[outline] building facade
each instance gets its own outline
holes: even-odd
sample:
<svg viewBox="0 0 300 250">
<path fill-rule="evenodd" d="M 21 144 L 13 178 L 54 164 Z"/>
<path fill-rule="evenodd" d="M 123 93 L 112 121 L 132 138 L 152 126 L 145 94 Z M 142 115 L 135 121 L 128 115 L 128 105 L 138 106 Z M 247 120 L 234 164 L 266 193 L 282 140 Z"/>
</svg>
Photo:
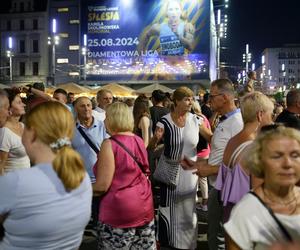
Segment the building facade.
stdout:
<svg viewBox="0 0 300 250">
<path fill-rule="evenodd" d="M 0 62 L 1 66 L 0 75 L 0 81 L 3 83 L 10 84 L 26 84 L 36 82 L 45 82 L 48 75 L 48 47 L 47 43 L 48 31 L 48 25 L 47 27 L 48 18 L 47 5 L 35 5 L 34 0 L 12 0 L 9 7 L 0 14 L 0 28 L 1 50 L 1 57 Z M 11 46 L 9 46 L 9 37 L 11 37 Z M 12 74 L 10 77 L 10 70 Z"/>
<path fill-rule="evenodd" d="M 55 78 L 50 80 L 55 82 L 55 84 L 69 82 L 71 81 L 77 83 L 80 81 L 81 74 L 83 69 L 81 54 L 81 48 L 80 41 L 81 43 L 80 32 L 80 0 L 49 0 L 49 21 L 50 37 L 53 42 L 53 35 L 59 36 L 58 44 L 55 45 L 55 66 L 53 63 L 52 58 L 50 65 L 50 71 L 54 72 L 52 67 L 55 67 Z M 54 35 L 53 33 L 52 21 L 54 18 L 56 21 L 56 33 Z M 53 57 L 53 48 L 50 53 L 51 57 Z"/>
<path fill-rule="evenodd" d="M 296 45 L 286 45 L 281 48 L 268 48 L 263 51 L 262 56 L 262 66 L 259 68 L 258 77 L 263 86 L 267 87 L 279 87 L 295 85 L 300 82 L 300 45 L 298 44 Z"/>
</svg>

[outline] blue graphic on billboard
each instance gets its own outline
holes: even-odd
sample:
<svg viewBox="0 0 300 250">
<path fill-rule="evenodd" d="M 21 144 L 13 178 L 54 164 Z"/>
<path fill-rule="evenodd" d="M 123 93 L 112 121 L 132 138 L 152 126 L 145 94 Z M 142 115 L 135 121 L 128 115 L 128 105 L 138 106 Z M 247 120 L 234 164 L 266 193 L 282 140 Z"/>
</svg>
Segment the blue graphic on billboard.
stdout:
<svg viewBox="0 0 300 250">
<path fill-rule="evenodd" d="M 82 34 L 87 34 L 87 77 L 96 77 L 104 79 L 143 80 L 170 80 L 208 78 L 208 65 L 210 37 L 210 0 L 114 0 L 106 1 L 82 0 L 81 26 Z"/>
</svg>

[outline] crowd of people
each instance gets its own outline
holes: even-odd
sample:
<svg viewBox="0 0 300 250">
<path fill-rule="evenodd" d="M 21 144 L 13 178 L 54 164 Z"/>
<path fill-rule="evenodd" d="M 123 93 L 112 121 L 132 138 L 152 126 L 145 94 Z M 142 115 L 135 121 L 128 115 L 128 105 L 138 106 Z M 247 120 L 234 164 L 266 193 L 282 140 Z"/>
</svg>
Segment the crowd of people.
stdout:
<svg viewBox="0 0 300 250">
<path fill-rule="evenodd" d="M 179 87 L 170 95 L 158 90 L 154 90 L 150 99 L 144 95 L 138 96 L 133 103 L 116 100 L 109 90 L 101 90 L 97 93 L 96 102 L 85 96 L 75 98 L 73 93 L 68 93 L 62 89 L 56 89 L 52 97 L 45 93 L 43 84 L 0 90 L 0 224 L 1 228 L 0 249 L 79 249 L 84 232 L 89 227 L 96 231 L 97 249 L 196 249 L 198 231 L 197 210 L 201 209 L 208 216 L 208 249 L 288 249 L 288 243 L 293 250 L 300 238 L 300 190 L 297 184 L 300 180 L 300 89 L 291 89 L 286 98 L 286 107 L 260 92 L 255 91 L 254 77 L 239 97 L 230 80 L 220 79 L 213 81 L 208 92 L 199 100 L 195 99 L 195 93 L 187 87 Z M 158 186 L 159 194 L 153 189 Z M 25 99 L 21 93 L 27 94 Z"/>
</svg>

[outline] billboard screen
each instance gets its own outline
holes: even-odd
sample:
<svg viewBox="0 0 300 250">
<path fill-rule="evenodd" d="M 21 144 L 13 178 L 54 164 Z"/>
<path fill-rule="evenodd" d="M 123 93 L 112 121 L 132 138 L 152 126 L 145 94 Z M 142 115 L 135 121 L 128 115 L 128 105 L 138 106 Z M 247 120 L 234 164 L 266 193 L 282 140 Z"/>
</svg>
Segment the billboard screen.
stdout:
<svg viewBox="0 0 300 250">
<path fill-rule="evenodd" d="M 82 38 L 86 33 L 87 61 L 86 72 L 88 78 L 115 80 L 178 80 L 208 78 L 208 66 L 210 43 L 210 7 L 209 0 L 103 0 L 81 0 L 81 24 Z"/>
</svg>

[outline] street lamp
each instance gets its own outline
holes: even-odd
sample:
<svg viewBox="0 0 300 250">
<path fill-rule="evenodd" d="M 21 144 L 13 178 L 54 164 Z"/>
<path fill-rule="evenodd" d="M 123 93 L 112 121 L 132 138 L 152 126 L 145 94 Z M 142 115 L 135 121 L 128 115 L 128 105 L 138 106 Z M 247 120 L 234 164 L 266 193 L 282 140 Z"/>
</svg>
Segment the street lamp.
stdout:
<svg viewBox="0 0 300 250">
<path fill-rule="evenodd" d="M 12 57 L 13 55 L 12 50 L 13 46 L 12 37 L 9 37 L 8 40 L 8 50 L 6 52 L 8 59 L 9 57 L 9 61 L 10 77 L 10 81 L 12 84 Z"/>
<path fill-rule="evenodd" d="M 59 37 L 60 36 L 56 35 L 57 29 L 57 24 L 56 19 L 52 19 L 52 36 L 50 37 L 48 37 L 48 45 L 52 45 L 52 58 L 51 75 L 53 80 L 53 84 L 55 84 L 55 80 L 56 66 L 55 57 L 56 59 L 56 45 L 60 44 L 59 43 Z"/>
<path fill-rule="evenodd" d="M 251 62 L 251 56 L 252 56 L 250 52 L 249 54 L 249 44 L 246 44 L 246 53 L 243 54 L 243 61 L 246 65 L 246 72 L 248 72 L 249 68 L 249 64 L 247 64 Z"/>
<path fill-rule="evenodd" d="M 87 36 L 88 35 L 84 34 L 83 39 L 83 44 L 84 46 L 82 48 L 82 54 L 84 58 L 83 73 L 83 78 L 85 82 L 86 80 L 86 71 L 87 55 Z"/>
</svg>

